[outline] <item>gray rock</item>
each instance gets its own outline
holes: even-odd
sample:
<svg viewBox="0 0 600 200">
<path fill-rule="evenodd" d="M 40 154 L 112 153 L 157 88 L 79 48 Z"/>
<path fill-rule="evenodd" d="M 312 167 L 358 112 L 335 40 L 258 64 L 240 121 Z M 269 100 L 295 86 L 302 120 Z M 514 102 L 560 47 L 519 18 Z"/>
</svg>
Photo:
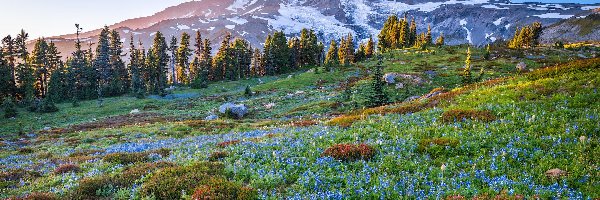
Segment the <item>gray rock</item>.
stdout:
<svg viewBox="0 0 600 200">
<path fill-rule="evenodd" d="M 236 105 L 238 104 L 229 103 L 225 103 L 219 107 L 219 112 L 222 114 L 224 114 L 228 111 L 226 110 L 230 110 L 233 115 L 235 115 L 235 117 L 239 119 L 244 117 L 248 112 L 248 108 L 244 105 L 242 104 Z"/>
<path fill-rule="evenodd" d="M 396 89 L 403 89 L 404 88 L 404 84 L 402 83 L 397 83 L 396 85 Z"/>
<path fill-rule="evenodd" d="M 130 114 L 136 114 L 140 113 L 140 110 L 139 109 L 135 109 L 131 111 L 130 110 Z"/>
<path fill-rule="evenodd" d="M 219 119 L 219 117 L 217 115 L 213 114 L 210 115 L 205 118 L 205 120 L 210 121 Z"/>
<path fill-rule="evenodd" d="M 516 67 L 517 71 L 525 71 L 527 70 L 527 66 L 524 62 L 520 62 Z"/>
<path fill-rule="evenodd" d="M 412 97 L 408 97 L 408 98 L 403 101 L 405 102 L 411 102 L 417 100 L 421 98 L 421 96 L 410 96 Z"/>
<path fill-rule="evenodd" d="M 578 54 L 578 57 L 586 59 L 584 58 L 589 58 L 583 54 Z"/>
<path fill-rule="evenodd" d="M 386 83 L 390 84 L 394 84 L 398 78 L 404 79 L 409 81 L 415 84 L 420 84 L 424 83 L 424 80 L 421 78 L 417 76 L 407 74 L 393 73 L 388 73 L 383 76 L 383 77 Z"/>
<path fill-rule="evenodd" d="M 44 131 L 48 131 L 51 130 L 51 127 L 44 127 L 43 129 Z"/>
</svg>

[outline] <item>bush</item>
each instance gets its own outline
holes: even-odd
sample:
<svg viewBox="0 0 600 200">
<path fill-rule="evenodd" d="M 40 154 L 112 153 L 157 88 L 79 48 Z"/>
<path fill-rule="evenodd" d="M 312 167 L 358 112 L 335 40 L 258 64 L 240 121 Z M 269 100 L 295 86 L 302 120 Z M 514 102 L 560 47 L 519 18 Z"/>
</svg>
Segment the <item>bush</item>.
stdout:
<svg viewBox="0 0 600 200">
<path fill-rule="evenodd" d="M 224 165 L 221 163 L 207 162 L 199 162 L 201 163 L 195 163 L 187 166 L 171 167 L 162 169 L 152 174 L 141 186 L 140 193 L 142 197 L 153 197 L 160 200 L 163 199 L 167 200 L 176 199 L 181 199 L 182 195 L 182 191 L 191 195 L 195 188 L 201 185 L 205 185 L 211 177 L 222 177 L 224 169 Z"/>
<path fill-rule="evenodd" d="M 441 138 L 433 138 L 421 139 L 418 143 L 417 152 L 429 154 L 433 158 L 437 158 L 441 156 L 449 156 L 458 152 L 453 149 L 447 149 L 450 148 L 456 148 L 461 142 L 455 138 L 443 137 Z"/>
<path fill-rule="evenodd" d="M 79 166 L 75 164 L 63 164 L 56 168 L 54 171 L 55 174 L 62 174 L 72 172 L 79 172 L 81 170 Z"/>
<path fill-rule="evenodd" d="M 57 198 L 55 194 L 51 193 L 41 193 L 36 192 L 29 194 L 22 198 L 10 198 L 6 200 L 57 200 L 60 198 Z"/>
<path fill-rule="evenodd" d="M 14 103 L 12 99 L 13 98 L 5 98 L 3 102 L 2 106 L 4 113 L 4 117 L 7 118 L 12 118 L 17 116 L 18 115 L 15 104 Z"/>
<path fill-rule="evenodd" d="M 37 109 L 37 112 L 44 113 L 49 113 L 58 112 L 59 110 L 58 108 L 50 98 L 46 98 L 42 100 Z"/>
<path fill-rule="evenodd" d="M 240 184 L 233 182 L 227 180 L 223 178 L 210 178 L 206 184 L 201 185 L 195 189 L 192 199 L 197 200 L 227 200 L 234 199 L 243 200 L 258 199 L 258 193 L 253 189 L 248 187 L 244 187 Z"/>
<path fill-rule="evenodd" d="M 112 179 L 108 176 L 104 175 L 103 176 L 88 178 L 80 179 L 78 187 L 74 188 L 71 192 L 68 199 L 80 200 L 95 199 L 100 199 L 104 197 L 109 197 L 111 193 L 117 190 L 113 185 Z"/>
<path fill-rule="evenodd" d="M 497 118 L 490 112 L 488 111 L 468 110 L 457 109 L 453 110 L 449 110 L 444 112 L 441 117 L 443 122 L 452 122 L 461 121 L 465 119 L 477 120 L 479 121 L 488 122 L 493 121 Z"/>
<path fill-rule="evenodd" d="M 347 127 L 351 126 L 354 122 L 360 120 L 361 118 L 361 116 L 357 115 L 351 115 L 349 116 L 343 116 L 337 117 L 333 119 L 328 122 L 328 125 L 336 125 L 342 127 Z"/>
<path fill-rule="evenodd" d="M 328 156 L 333 158 L 337 160 L 346 161 L 366 160 L 370 160 L 376 153 L 374 148 L 366 144 L 361 144 L 357 145 L 353 144 L 336 144 L 326 149 L 321 156 Z"/>
<path fill-rule="evenodd" d="M 148 153 L 144 152 L 140 153 L 122 153 L 118 152 L 120 153 L 113 153 L 105 155 L 103 159 L 105 162 L 116 163 L 125 165 L 140 162 L 145 162 L 149 160 L 148 157 Z"/>
<path fill-rule="evenodd" d="M 175 164 L 168 162 L 158 162 L 154 163 L 147 163 L 133 166 L 124 170 L 119 176 L 114 177 L 113 183 L 118 186 L 123 188 L 125 187 L 129 187 L 137 180 L 155 171 L 155 170 L 170 167 L 174 167 Z"/>
<path fill-rule="evenodd" d="M 225 158 L 229 156 L 229 153 L 228 152 L 218 151 L 216 152 L 212 152 L 209 157 L 208 156 L 209 161 L 217 161 L 221 159 Z"/>
<path fill-rule="evenodd" d="M 241 142 L 239 141 L 241 140 L 230 140 L 232 141 L 227 141 L 218 143 L 217 146 L 223 148 L 227 147 L 228 146 L 235 145 Z"/>
</svg>

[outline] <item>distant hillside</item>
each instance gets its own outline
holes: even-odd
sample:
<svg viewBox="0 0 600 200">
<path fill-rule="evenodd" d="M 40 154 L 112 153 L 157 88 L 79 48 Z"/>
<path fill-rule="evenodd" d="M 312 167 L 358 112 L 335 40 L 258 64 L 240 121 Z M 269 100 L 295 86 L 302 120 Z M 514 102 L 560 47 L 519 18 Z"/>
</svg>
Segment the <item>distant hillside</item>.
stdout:
<svg viewBox="0 0 600 200">
<path fill-rule="evenodd" d="M 543 32 L 541 36 L 544 43 L 550 43 L 554 40 L 562 40 L 568 42 L 596 41 L 600 41 L 600 13 L 596 9 L 596 13 L 585 16 L 564 20 L 546 28 Z"/>
</svg>

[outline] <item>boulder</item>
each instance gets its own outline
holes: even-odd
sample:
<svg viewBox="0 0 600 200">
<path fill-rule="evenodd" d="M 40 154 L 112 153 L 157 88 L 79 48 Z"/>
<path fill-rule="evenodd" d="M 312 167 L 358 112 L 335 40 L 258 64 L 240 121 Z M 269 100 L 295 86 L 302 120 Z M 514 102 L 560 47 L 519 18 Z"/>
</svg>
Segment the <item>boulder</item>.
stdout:
<svg viewBox="0 0 600 200">
<path fill-rule="evenodd" d="M 552 169 L 551 169 L 545 172 L 545 175 L 550 178 L 559 178 L 559 177 L 567 175 L 567 172 L 563 170 L 556 168 Z"/>
<path fill-rule="evenodd" d="M 214 114 L 211 114 L 204 119 L 208 121 L 217 120 L 219 117 L 218 116 Z"/>
<path fill-rule="evenodd" d="M 415 84 L 420 84 L 424 83 L 424 80 L 421 78 L 420 77 L 408 74 L 394 73 L 388 73 L 383 76 L 383 77 L 386 83 L 391 84 L 392 84 L 396 83 L 396 79 L 400 78 L 403 79 L 407 80 Z"/>
<path fill-rule="evenodd" d="M 248 109 L 245 105 L 241 104 L 237 105 L 238 104 L 229 103 L 225 103 L 219 107 L 219 112 L 222 114 L 226 114 L 228 109 L 229 111 L 230 109 L 231 114 L 238 119 L 242 118 L 248 113 Z"/>
<path fill-rule="evenodd" d="M 135 109 L 131 111 L 130 110 L 130 114 L 136 114 L 140 113 L 140 110 L 139 109 Z"/>
<path fill-rule="evenodd" d="M 405 102 L 411 102 L 417 100 L 421 98 L 420 96 L 410 96 L 412 97 L 408 97 L 408 98 L 403 101 Z"/>
<path fill-rule="evenodd" d="M 49 126 L 45 127 L 42 129 L 45 131 L 47 131 L 51 130 L 51 127 L 47 127 Z"/>
<path fill-rule="evenodd" d="M 523 72 L 527 70 L 527 66 L 524 62 L 520 62 L 516 67 L 517 71 L 519 71 Z"/>
</svg>

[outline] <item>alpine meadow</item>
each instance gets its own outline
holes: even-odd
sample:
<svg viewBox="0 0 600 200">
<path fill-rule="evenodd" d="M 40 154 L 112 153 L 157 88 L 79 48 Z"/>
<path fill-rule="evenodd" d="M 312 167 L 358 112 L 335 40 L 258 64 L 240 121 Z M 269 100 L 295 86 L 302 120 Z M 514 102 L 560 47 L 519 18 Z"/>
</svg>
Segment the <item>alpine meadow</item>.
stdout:
<svg viewBox="0 0 600 200">
<path fill-rule="evenodd" d="M 50 9 L 48 2 L 7 0 L 5 9 L 14 11 L 2 13 L 0 53 L 0 199 L 15 200 L 101 199 L 169 200 L 338 199 L 432 199 L 463 200 L 579 199 L 594 200 L 600 197 L 600 1 L 424 0 L 229 0 L 172 1 L 144 0 L 143 4 L 158 6 L 173 4 L 154 14 L 132 18 L 113 6 L 132 11 L 146 6 L 112 0 L 83 2 L 66 0 Z M 96 25 L 110 15 L 123 21 L 103 21 L 112 25 Z M 28 32 L 27 27 L 53 27 L 49 30 Z M 105 9 L 101 12 L 87 12 L 85 17 L 77 13 L 87 9 Z M 29 17 L 17 18 L 9 14 L 15 11 Z"/>
</svg>

